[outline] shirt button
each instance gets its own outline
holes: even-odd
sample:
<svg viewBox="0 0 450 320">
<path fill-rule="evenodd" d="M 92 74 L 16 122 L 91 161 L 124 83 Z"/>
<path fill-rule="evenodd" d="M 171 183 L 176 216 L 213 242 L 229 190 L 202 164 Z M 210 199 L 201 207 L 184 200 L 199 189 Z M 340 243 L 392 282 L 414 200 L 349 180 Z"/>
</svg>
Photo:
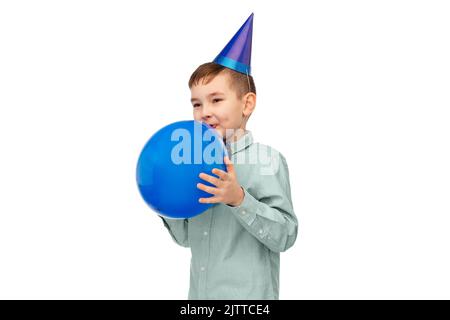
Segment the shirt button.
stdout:
<svg viewBox="0 0 450 320">
<path fill-rule="evenodd" d="M 263 232 L 263 230 L 261 229 L 259 229 L 259 234 L 262 234 Z"/>
<path fill-rule="evenodd" d="M 208 232 L 206 230 L 203 234 L 205 235 L 203 236 L 207 236 L 208 234 Z"/>
<path fill-rule="evenodd" d="M 245 212 L 247 211 L 243 210 L 240 212 L 245 215 L 247 213 Z"/>
<path fill-rule="evenodd" d="M 205 271 L 205 267 L 202 266 L 200 269 L 201 271 Z"/>
</svg>

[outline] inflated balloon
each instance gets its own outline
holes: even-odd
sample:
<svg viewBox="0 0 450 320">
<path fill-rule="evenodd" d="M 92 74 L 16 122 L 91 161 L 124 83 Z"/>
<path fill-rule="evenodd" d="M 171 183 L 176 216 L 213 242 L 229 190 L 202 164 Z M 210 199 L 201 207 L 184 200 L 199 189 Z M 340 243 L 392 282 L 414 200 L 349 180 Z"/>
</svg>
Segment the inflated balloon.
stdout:
<svg viewBox="0 0 450 320">
<path fill-rule="evenodd" d="M 174 122 L 162 128 L 151 137 L 142 150 L 138 161 L 136 175 L 138 187 L 143 198 L 150 207 L 162 216 L 173 218 L 190 218 L 200 214 L 215 204 L 200 203 L 199 198 L 207 198 L 213 195 L 197 188 L 197 183 L 214 186 L 200 178 L 198 174 L 202 172 L 215 176 L 212 172 L 213 167 L 226 171 L 223 159 L 227 152 L 226 148 L 220 135 L 209 125 L 193 120 Z"/>
</svg>

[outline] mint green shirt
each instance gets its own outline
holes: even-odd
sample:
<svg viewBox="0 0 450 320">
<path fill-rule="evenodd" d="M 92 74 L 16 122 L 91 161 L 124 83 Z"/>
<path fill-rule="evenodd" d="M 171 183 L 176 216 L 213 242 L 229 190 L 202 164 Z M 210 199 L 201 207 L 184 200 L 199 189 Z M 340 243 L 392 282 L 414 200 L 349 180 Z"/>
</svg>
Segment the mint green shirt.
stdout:
<svg viewBox="0 0 450 320">
<path fill-rule="evenodd" d="M 238 180 L 244 191 L 244 199 L 240 206 L 234 207 L 221 203 L 217 204 L 198 216 L 187 219 L 170 219 L 160 216 L 174 241 L 179 245 L 191 248 L 190 283 L 188 299 L 279 299 L 279 291 L 280 253 L 291 247 L 297 239 L 298 222 L 292 206 L 288 168 L 285 158 L 272 147 L 253 142 L 252 132 L 248 131 L 237 141 L 226 145 L 230 158 L 234 165 Z"/>
</svg>

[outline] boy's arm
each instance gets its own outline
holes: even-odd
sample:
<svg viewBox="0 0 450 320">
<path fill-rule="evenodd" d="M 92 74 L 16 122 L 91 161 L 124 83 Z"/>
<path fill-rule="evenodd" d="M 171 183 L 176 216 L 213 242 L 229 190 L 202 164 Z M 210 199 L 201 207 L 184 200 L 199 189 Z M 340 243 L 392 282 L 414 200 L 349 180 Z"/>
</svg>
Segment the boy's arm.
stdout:
<svg viewBox="0 0 450 320">
<path fill-rule="evenodd" d="M 242 188 L 244 191 L 244 199 L 240 205 L 235 207 L 228 206 L 244 227 L 261 242 L 271 250 L 277 252 L 281 252 L 285 251 L 293 245 L 296 240 L 298 228 L 298 221 L 294 212 L 292 203 L 290 187 L 288 166 L 283 156 L 279 153 L 279 167 L 276 173 L 272 174 L 255 174 L 255 179 L 258 179 L 252 191 Z"/>
<path fill-rule="evenodd" d="M 189 247 L 188 236 L 188 219 L 171 219 L 165 218 L 159 215 L 163 222 L 165 227 L 167 228 L 172 238 L 175 242 L 181 246 L 185 247 Z"/>
</svg>

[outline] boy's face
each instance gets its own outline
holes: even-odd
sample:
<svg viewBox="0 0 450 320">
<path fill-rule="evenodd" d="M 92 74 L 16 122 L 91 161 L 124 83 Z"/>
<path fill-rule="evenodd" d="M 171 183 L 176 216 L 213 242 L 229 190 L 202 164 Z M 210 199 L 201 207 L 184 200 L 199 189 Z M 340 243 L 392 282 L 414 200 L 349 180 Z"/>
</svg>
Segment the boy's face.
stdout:
<svg viewBox="0 0 450 320">
<path fill-rule="evenodd" d="M 195 120 L 204 122 L 210 125 L 224 138 L 231 138 L 226 136 L 227 132 L 229 136 L 234 131 L 225 129 L 245 129 L 244 115 L 245 99 L 245 94 L 242 99 L 238 99 L 237 95 L 233 89 L 229 86 L 229 77 L 227 73 L 222 71 L 213 79 L 207 84 L 202 84 L 202 81 L 191 87 L 191 100 L 193 107 L 193 115 Z"/>
</svg>

